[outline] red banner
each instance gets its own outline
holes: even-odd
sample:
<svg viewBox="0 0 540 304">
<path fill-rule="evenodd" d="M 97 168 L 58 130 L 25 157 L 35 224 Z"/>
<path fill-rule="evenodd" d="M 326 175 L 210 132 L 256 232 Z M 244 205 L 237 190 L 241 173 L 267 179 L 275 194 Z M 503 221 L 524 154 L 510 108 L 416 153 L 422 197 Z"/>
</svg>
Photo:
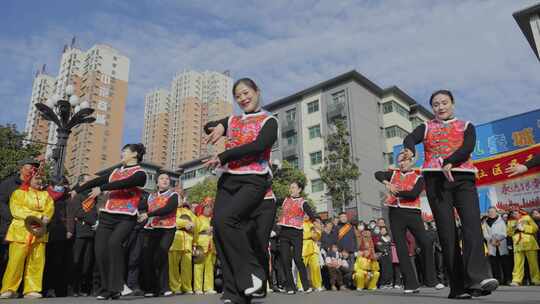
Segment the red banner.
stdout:
<svg viewBox="0 0 540 304">
<path fill-rule="evenodd" d="M 509 178 L 504 171 L 508 167 L 515 164 L 523 164 L 530 159 L 536 154 L 540 153 L 540 143 L 526 148 L 514 151 L 475 161 L 474 163 L 478 170 L 477 178 L 476 182 L 477 186 L 487 185 L 509 180 L 509 179 L 518 178 L 540 172 L 540 167 L 533 168 L 529 170 L 524 174 Z"/>
</svg>

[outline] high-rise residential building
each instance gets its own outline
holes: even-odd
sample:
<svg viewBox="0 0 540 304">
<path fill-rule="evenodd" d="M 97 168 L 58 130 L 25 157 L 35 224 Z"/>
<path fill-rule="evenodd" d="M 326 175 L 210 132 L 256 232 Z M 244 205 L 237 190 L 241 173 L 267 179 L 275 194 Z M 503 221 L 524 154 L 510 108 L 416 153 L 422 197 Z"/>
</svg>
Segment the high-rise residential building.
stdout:
<svg viewBox="0 0 540 304">
<path fill-rule="evenodd" d="M 95 111 L 94 115 L 96 119 L 95 123 L 80 125 L 72 129 L 66 149 L 65 169 L 72 178 L 84 173 L 93 173 L 119 162 L 122 141 L 125 106 L 127 95 L 129 68 L 129 59 L 117 50 L 108 45 L 98 44 L 85 51 L 75 47 L 73 40 L 71 46 L 65 45 L 61 58 L 58 74 L 55 78 L 41 74 L 37 76 L 34 82 L 33 95 L 27 121 L 27 131 L 31 140 L 45 141 L 52 144 L 56 143 L 56 126 L 52 123 L 41 122 L 35 112 L 33 105 L 38 100 L 42 102 L 53 94 L 61 97 L 65 95 L 66 87 L 71 84 L 75 89 L 75 93 L 83 101 L 87 101 Z M 47 125 L 48 129 L 42 132 L 33 132 L 32 128 L 38 124 Z M 46 154 L 48 158 L 52 156 L 54 145 L 48 145 Z M 38 90 L 43 90 L 43 96 L 39 95 Z M 34 92 L 38 97 L 34 98 Z"/>
<path fill-rule="evenodd" d="M 232 114 L 233 109 L 232 102 L 232 79 L 228 74 L 209 71 L 200 72 L 187 70 L 177 74 L 172 81 L 167 101 L 161 100 L 161 102 L 168 102 L 167 106 L 163 105 L 162 108 L 166 108 L 169 115 L 167 123 L 169 129 L 158 134 L 166 134 L 165 142 L 150 135 L 158 132 L 156 128 L 162 128 L 153 123 L 158 117 L 156 110 L 152 107 L 154 103 L 148 102 L 148 95 L 153 96 L 151 91 L 146 97 L 145 108 L 145 126 L 143 132 L 143 141 L 147 146 L 147 150 L 152 151 L 152 155 L 147 155 L 145 159 L 162 165 L 162 156 L 166 155 L 166 168 L 176 169 L 180 163 L 206 156 L 213 153 L 217 153 L 223 150 L 223 140 L 218 145 L 209 147 L 203 143 L 203 126 L 209 121 L 220 119 Z"/>
<path fill-rule="evenodd" d="M 107 45 L 98 44 L 81 54 L 78 73 L 81 82 L 76 83 L 80 91 L 79 95 L 82 100 L 87 100 L 95 111 L 96 122 L 92 124 L 80 125 L 74 129 L 68 144 L 66 163 L 66 168 L 70 174 L 75 176 L 85 173 L 92 173 L 119 162 L 123 135 L 124 117 L 128 90 L 129 70 L 130 63 L 129 58 L 123 55 L 117 50 Z"/>
<path fill-rule="evenodd" d="M 352 155 L 357 161 L 361 175 L 352 185 L 353 191 L 358 195 L 344 208 L 353 216 L 358 216 L 363 219 L 379 217 L 383 214 L 384 187 L 374 179 L 373 172 L 389 167 L 393 162 L 395 157 L 392 153 L 394 145 L 402 143 L 403 139 L 414 127 L 433 116 L 429 111 L 396 86 L 383 89 L 356 71 L 350 71 L 263 106 L 267 110 L 273 113 L 278 118 L 280 129 L 277 142 L 273 147 L 271 160 L 276 163 L 286 160 L 303 171 L 307 178 L 305 192 L 314 202 L 318 213 L 329 215 L 332 205 L 326 194 L 326 188 L 317 170 L 324 165 L 326 150 L 326 137 L 333 132 L 333 123 L 336 118 L 344 119 L 350 132 L 350 144 Z M 202 158 L 181 164 L 184 171 L 182 178 L 184 187 L 188 189 L 211 174 L 202 164 Z"/>
<path fill-rule="evenodd" d="M 146 148 L 145 160 L 163 167 L 167 165 L 167 152 L 170 130 L 169 126 L 170 110 L 170 96 L 168 91 L 164 89 L 157 89 L 145 95 L 145 108 L 143 134 L 142 142 Z"/>
<path fill-rule="evenodd" d="M 45 152 L 47 146 L 49 131 L 49 122 L 42 118 L 35 106 L 36 103 L 45 103 L 47 99 L 54 89 L 56 78 L 47 74 L 46 74 L 43 68 L 37 72 L 33 81 L 31 98 L 26 120 L 26 125 L 25 127 L 26 139 L 43 144 L 43 152 Z"/>
</svg>

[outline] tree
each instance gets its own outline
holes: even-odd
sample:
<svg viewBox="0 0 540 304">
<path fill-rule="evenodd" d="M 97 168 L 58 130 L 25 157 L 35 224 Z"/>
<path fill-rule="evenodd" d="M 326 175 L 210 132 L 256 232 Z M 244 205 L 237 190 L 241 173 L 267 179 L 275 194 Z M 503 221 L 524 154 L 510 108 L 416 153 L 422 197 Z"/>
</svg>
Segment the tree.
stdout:
<svg viewBox="0 0 540 304">
<path fill-rule="evenodd" d="M 330 197 L 332 204 L 334 210 L 343 210 L 344 206 L 355 197 L 356 193 L 354 193 L 351 186 L 351 182 L 357 179 L 360 175 L 359 169 L 355 162 L 357 160 L 352 157 L 349 140 L 350 140 L 350 134 L 343 119 L 334 121 L 335 131 L 328 135 L 326 140 L 327 148 L 324 165 L 319 171 L 322 181 L 326 184 L 327 189 L 326 195 Z"/>
<path fill-rule="evenodd" d="M 198 203 L 203 201 L 205 197 L 210 197 L 215 200 L 217 189 L 217 178 L 213 177 L 207 177 L 201 182 L 192 187 L 188 191 L 188 200 L 193 203 Z"/>
<path fill-rule="evenodd" d="M 26 158 L 34 158 L 41 154 L 42 145 L 30 144 L 25 145 L 24 142 L 25 135 L 17 131 L 15 125 L 11 124 L 6 125 L 0 125 L 0 180 L 1 180 L 13 174 L 19 170 L 18 162 Z"/>
</svg>

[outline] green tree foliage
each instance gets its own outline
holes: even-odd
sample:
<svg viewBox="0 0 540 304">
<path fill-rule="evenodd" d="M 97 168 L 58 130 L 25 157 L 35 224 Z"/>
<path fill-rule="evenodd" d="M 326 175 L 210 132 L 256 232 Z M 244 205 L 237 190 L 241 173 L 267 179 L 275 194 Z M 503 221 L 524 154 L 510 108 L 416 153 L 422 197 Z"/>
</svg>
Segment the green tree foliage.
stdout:
<svg viewBox="0 0 540 304">
<path fill-rule="evenodd" d="M 356 196 L 351 186 L 351 182 L 355 181 L 360 175 L 359 169 L 352 156 L 349 142 L 350 138 L 350 134 L 347 128 L 344 120 L 335 120 L 335 131 L 328 135 L 326 140 L 327 148 L 324 165 L 319 171 L 322 180 L 325 184 L 327 190 L 326 194 L 331 199 L 334 210 L 341 210 L 350 201 Z"/>
<path fill-rule="evenodd" d="M 37 157 L 41 152 L 42 146 L 35 144 L 25 144 L 24 139 L 25 135 L 17 131 L 15 125 L 11 124 L 0 125 L 0 180 L 1 180 L 13 174 L 19 170 L 18 162 L 26 158 Z"/>
<path fill-rule="evenodd" d="M 188 190 L 188 200 L 193 203 L 198 203 L 203 201 L 205 197 L 210 197 L 214 199 L 216 195 L 217 189 L 217 178 L 213 177 L 208 177 L 194 186 Z"/>
</svg>

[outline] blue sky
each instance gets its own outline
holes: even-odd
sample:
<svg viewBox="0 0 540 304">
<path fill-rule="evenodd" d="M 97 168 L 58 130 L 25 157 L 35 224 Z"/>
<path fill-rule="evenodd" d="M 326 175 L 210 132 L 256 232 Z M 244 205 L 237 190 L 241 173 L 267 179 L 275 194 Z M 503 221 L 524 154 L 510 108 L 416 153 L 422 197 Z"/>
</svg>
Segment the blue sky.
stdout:
<svg viewBox="0 0 540 304">
<path fill-rule="evenodd" d="M 145 93 L 154 88 L 163 87 L 168 88 L 175 72 L 185 69 L 230 71 L 235 78 L 247 76 L 256 79 L 263 91 L 264 101 L 269 102 L 350 70 L 355 69 L 383 87 L 397 85 L 425 106 L 431 92 L 442 87 L 455 91 L 459 117 L 479 123 L 539 108 L 540 104 L 540 65 L 512 17 L 512 13 L 537 2 L 532 0 L 454 1 L 433 0 L 381 1 L 284 1 L 183 1 L 161 0 L 115 1 L 6 0 L 0 2 L 0 65 L 3 71 L 0 81 L 0 124 L 13 123 L 23 130 L 35 70 L 45 63 L 50 74 L 57 74 L 62 47 L 75 35 L 81 48 L 85 49 L 97 43 L 110 44 L 128 56 L 131 60 L 124 142 L 140 141 Z"/>
</svg>

